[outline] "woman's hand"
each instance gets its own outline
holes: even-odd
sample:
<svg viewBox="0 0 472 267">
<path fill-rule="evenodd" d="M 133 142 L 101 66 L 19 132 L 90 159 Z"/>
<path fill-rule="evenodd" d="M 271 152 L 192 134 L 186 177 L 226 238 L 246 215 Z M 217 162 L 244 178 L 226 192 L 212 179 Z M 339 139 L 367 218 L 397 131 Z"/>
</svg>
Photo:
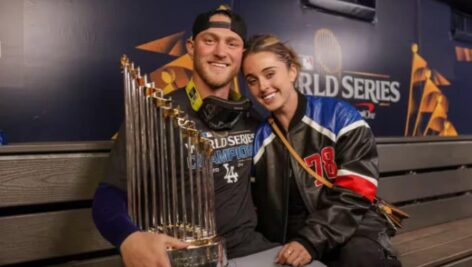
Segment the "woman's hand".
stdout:
<svg viewBox="0 0 472 267">
<path fill-rule="evenodd" d="M 275 263 L 284 265 L 282 264 L 290 265 L 296 267 L 303 266 L 311 262 L 312 258 L 309 253 L 302 244 L 296 241 L 292 241 L 284 245 L 282 249 L 279 252 L 275 259 Z"/>
</svg>

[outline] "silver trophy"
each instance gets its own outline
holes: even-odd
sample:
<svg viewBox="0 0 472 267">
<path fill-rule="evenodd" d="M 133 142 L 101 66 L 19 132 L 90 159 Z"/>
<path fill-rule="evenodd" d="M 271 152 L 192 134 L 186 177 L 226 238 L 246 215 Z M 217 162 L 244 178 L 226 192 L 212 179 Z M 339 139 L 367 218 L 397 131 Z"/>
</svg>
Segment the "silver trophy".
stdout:
<svg viewBox="0 0 472 267">
<path fill-rule="evenodd" d="M 212 170 L 212 147 L 210 141 L 202 137 L 195 125 L 178 106 L 174 106 L 172 100 L 164 95 L 163 90 L 156 88 L 146 75 L 141 75 L 139 68 L 124 55 L 121 60 L 124 78 L 126 140 L 127 140 L 126 152 L 128 185 L 128 208 L 131 218 L 141 230 L 167 234 L 191 244 L 187 249 L 175 250 L 169 248 L 168 253 L 172 266 L 226 266 L 227 262 L 223 242 L 216 234 L 214 207 L 214 184 Z"/>
</svg>

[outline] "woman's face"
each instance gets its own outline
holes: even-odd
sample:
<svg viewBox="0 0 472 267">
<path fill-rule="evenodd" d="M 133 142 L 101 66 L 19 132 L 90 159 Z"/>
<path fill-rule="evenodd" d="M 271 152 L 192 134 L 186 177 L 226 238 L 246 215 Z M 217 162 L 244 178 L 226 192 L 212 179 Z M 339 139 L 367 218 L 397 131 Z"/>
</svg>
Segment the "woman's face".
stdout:
<svg viewBox="0 0 472 267">
<path fill-rule="evenodd" d="M 292 100 L 297 98 L 293 84 L 297 76 L 297 71 L 294 66 L 288 67 L 286 63 L 280 60 L 277 55 L 271 52 L 259 52 L 250 54 L 243 60 L 243 73 L 251 93 L 261 105 L 271 112 L 282 110 L 286 105 L 290 105 Z"/>
</svg>

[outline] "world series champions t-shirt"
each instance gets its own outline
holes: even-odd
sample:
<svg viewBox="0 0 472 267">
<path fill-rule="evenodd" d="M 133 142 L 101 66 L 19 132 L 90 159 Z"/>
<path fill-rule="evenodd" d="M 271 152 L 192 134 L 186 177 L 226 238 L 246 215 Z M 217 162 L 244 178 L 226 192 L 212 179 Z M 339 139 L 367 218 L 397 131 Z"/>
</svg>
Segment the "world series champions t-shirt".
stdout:
<svg viewBox="0 0 472 267">
<path fill-rule="evenodd" d="M 202 121 L 197 113 L 193 111 L 184 89 L 179 89 L 169 94 L 175 106 L 179 106 L 187 115 L 189 119 L 195 121 L 197 129 L 201 132 L 202 136 L 210 140 L 214 151 L 212 156 L 215 197 L 215 216 L 218 236 L 223 237 L 229 258 L 240 257 L 273 247 L 275 244 L 269 242 L 259 233 L 255 232 L 257 218 L 251 195 L 250 182 L 253 149 L 252 144 L 254 136 L 254 131 L 259 122 L 258 116 L 253 112 L 246 112 L 232 129 L 228 131 L 213 131 Z M 121 127 L 118 139 L 112 151 L 110 158 L 110 166 L 104 182 L 115 186 L 126 192 L 127 183 L 126 174 L 126 141 L 124 127 Z M 183 163 L 177 160 L 176 165 Z"/>
</svg>

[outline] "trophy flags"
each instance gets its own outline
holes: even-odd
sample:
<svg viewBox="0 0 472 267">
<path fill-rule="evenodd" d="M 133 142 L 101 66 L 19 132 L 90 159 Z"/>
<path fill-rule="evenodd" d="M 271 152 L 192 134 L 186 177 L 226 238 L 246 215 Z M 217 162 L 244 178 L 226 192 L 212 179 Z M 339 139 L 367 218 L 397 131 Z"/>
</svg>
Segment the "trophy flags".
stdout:
<svg viewBox="0 0 472 267">
<path fill-rule="evenodd" d="M 418 44 L 413 44 L 411 48 L 413 53 L 409 93 L 408 106 L 404 136 L 411 136 L 426 135 L 429 129 L 436 132 L 443 136 L 448 135 L 457 135 L 457 132 L 452 123 L 446 119 L 449 106 L 449 101 L 438 86 L 449 86 L 451 83 L 438 71 L 429 69 L 427 61 L 418 54 Z M 418 91 L 414 90 L 421 88 L 418 83 L 424 83 L 423 90 L 420 97 L 418 106 L 416 105 L 415 94 L 418 99 Z M 423 132 L 422 121 L 425 113 L 432 113 Z M 456 48 L 456 53 L 463 57 L 467 57 L 466 53 L 458 52 Z M 412 125 L 410 118 L 416 114 L 415 123 Z M 411 131 L 411 125 L 413 130 Z"/>
<path fill-rule="evenodd" d="M 440 90 L 431 79 L 431 71 L 427 70 L 425 74 L 426 76 L 426 80 L 420 102 L 416 117 L 415 123 L 412 135 L 415 136 L 417 135 L 418 126 L 419 126 L 422 115 L 422 113 L 429 112 L 433 112 L 436 105 L 435 104 L 437 97 L 443 98 L 442 93 Z"/>
<path fill-rule="evenodd" d="M 173 56 L 180 56 L 186 53 L 184 44 L 182 38 L 186 31 L 182 31 L 171 35 L 169 35 L 159 39 L 145 43 L 136 47 L 138 49 L 159 53 L 167 54 Z"/>
<path fill-rule="evenodd" d="M 452 123 L 452 122 L 449 121 L 447 119 L 444 123 L 444 127 L 442 131 L 438 134 L 441 136 L 457 136 L 458 134 L 455 128 Z"/>
<path fill-rule="evenodd" d="M 415 112 L 416 106 L 415 108 L 415 103 L 413 97 L 413 88 L 417 82 L 424 80 L 424 71 L 427 66 L 427 62 L 418 54 L 418 44 L 413 44 L 411 48 L 413 53 L 412 65 L 410 82 L 409 91 L 408 105 L 405 128 L 404 136 L 409 136 L 409 129 L 410 119 L 411 115 Z"/>
<path fill-rule="evenodd" d="M 190 80 L 191 72 L 193 68 L 193 64 L 192 60 L 188 54 L 185 54 L 159 68 L 155 70 L 150 74 L 151 80 L 155 81 L 157 87 L 162 88 L 165 94 L 167 94 L 178 88 L 184 87 Z"/>
<path fill-rule="evenodd" d="M 444 124 L 447 119 L 447 109 L 446 102 L 442 101 L 443 97 L 439 97 L 435 108 L 430 118 L 423 135 L 426 135 L 428 130 L 430 129 L 436 131 L 436 132 L 440 132 L 444 130 Z"/>
<path fill-rule="evenodd" d="M 449 86 L 450 84 L 450 83 L 442 74 L 435 70 L 432 70 L 432 79 L 434 83 L 438 86 Z"/>
<path fill-rule="evenodd" d="M 432 113 L 434 110 L 438 101 L 438 99 L 442 98 L 444 100 L 441 100 L 447 102 L 447 100 L 441 92 L 433 92 L 426 96 L 425 97 L 419 108 L 419 112 L 424 113 Z"/>
</svg>

